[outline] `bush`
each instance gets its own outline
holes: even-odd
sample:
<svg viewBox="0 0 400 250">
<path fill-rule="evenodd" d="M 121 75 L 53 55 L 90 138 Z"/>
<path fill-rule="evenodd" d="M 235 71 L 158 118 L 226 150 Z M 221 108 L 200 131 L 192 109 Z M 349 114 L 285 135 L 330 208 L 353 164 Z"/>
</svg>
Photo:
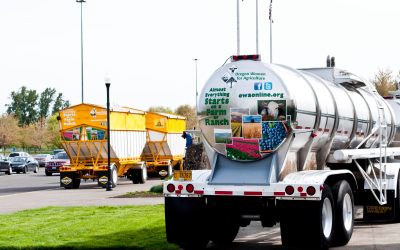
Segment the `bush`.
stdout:
<svg viewBox="0 0 400 250">
<path fill-rule="evenodd" d="M 159 193 L 163 193 L 163 185 L 157 185 L 155 186 L 154 186 L 150 188 L 150 192 Z"/>
</svg>

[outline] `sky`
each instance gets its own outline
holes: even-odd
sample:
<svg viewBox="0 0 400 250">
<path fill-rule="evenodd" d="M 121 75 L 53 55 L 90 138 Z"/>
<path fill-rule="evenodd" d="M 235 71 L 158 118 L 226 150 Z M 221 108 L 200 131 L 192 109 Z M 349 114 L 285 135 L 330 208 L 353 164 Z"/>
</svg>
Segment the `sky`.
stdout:
<svg viewBox="0 0 400 250">
<path fill-rule="evenodd" d="M 110 82 L 110 105 L 127 106 L 143 110 L 156 106 L 165 106 L 174 109 L 183 104 L 195 106 L 196 94 L 196 82 L 199 93 L 209 76 L 232 55 L 238 53 L 236 0 L 87 0 L 83 3 L 84 83 L 84 102 L 106 106 L 106 79 Z M 274 0 L 272 7 L 272 62 L 296 68 L 325 67 L 327 55 L 335 56 L 337 67 L 347 70 L 367 79 L 373 79 L 378 70 L 392 70 L 395 77 L 400 69 L 400 37 L 399 33 L 400 15 L 400 0 Z M 0 113 L 4 113 L 6 104 L 11 103 L 10 92 L 19 90 L 23 86 L 41 92 L 48 87 L 56 88 L 73 105 L 81 103 L 81 59 L 80 4 L 73 0 L 0 0 Z M 256 54 L 256 0 L 240 0 L 240 54 Z M 259 0 L 259 41 L 258 45 L 262 60 L 266 62 L 270 61 L 270 26 L 268 16 L 270 0 Z"/>
</svg>

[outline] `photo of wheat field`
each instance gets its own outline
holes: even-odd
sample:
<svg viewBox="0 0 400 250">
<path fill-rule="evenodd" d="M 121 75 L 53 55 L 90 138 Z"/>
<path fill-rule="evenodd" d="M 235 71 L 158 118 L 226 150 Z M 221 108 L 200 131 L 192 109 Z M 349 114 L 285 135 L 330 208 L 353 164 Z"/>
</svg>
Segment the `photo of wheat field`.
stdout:
<svg viewBox="0 0 400 250">
<path fill-rule="evenodd" d="M 249 109 L 247 108 L 231 108 L 231 122 L 232 136 L 235 137 L 242 137 L 242 116 L 244 115 L 248 115 L 249 113 Z"/>
<path fill-rule="evenodd" d="M 243 123 L 243 127 L 242 131 L 243 135 L 243 138 L 247 139 L 251 139 L 262 138 L 262 133 L 261 116 L 259 115 L 247 115 L 242 117 Z"/>
</svg>

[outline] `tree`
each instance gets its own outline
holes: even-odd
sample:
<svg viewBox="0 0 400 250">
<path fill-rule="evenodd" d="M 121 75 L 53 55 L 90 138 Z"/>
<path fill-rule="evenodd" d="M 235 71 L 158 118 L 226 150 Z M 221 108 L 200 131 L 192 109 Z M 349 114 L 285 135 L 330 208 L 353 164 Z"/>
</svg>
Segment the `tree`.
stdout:
<svg viewBox="0 0 400 250">
<path fill-rule="evenodd" d="M 3 146 L 3 151 L 6 147 L 13 146 L 18 146 L 19 142 L 20 134 L 20 129 L 18 125 L 18 120 L 14 117 L 11 115 L 2 115 L 0 118 L 0 143 L 2 148 Z"/>
<path fill-rule="evenodd" d="M 52 103 L 54 100 L 54 95 L 56 94 L 56 90 L 53 88 L 47 88 L 40 94 L 39 103 L 38 101 L 39 113 L 39 120 L 44 121 L 48 116 L 50 111 L 50 107 Z M 43 127 L 43 123 L 41 123 L 42 128 Z"/>
<path fill-rule="evenodd" d="M 70 106 L 70 102 L 63 99 L 63 94 L 61 93 L 59 93 L 56 98 L 53 107 L 52 114 L 54 114 L 65 108 Z"/>
<path fill-rule="evenodd" d="M 34 137 L 35 131 L 35 125 L 33 124 L 25 126 L 24 127 L 20 129 L 20 135 L 21 135 L 19 139 L 19 145 L 24 151 L 28 149 L 29 148 L 35 147 L 36 144 L 35 141 L 36 138 Z"/>
<path fill-rule="evenodd" d="M 57 117 L 57 115 L 52 115 L 54 116 L 50 116 L 47 120 L 46 131 L 47 131 L 46 142 L 47 146 L 53 148 L 61 148 L 61 139 L 59 131 L 59 127 Z"/>
<path fill-rule="evenodd" d="M 378 92 L 381 96 L 388 96 L 389 92 L 389 91 L 393 91 L 397 89 L 397 86 L 396 81 L 392 76 L 392 71 L 388 69 L 384 70 L 386 71 L 380 70 L 375 75 L 374 81 L 373 79 L 372 82 L 375 86 Z"/>
<path fill-rule="evenodd" d="M 155 107 L 151 107 L 147 110 L 150 112 L 154 112 L 165 113 L 172 114 L 174 113 L 173 110 L 168 107 L 160 106 L 153 106 Z"/>
<path fill-rule="evenodd" d="M 186 104 L 178 107 L 175 112 L 178 115 L 183 116 L 187 118 L 186 127 L 186 129 L 195 129 L 196 127 L 196 118 L 195 107 Z"/>
<path fill-rule="evenodd" d="M 12 91 L 11 96 L 12 101 L 11 104 L 7 104 L 8 108 L 7 109 L 7 114 L 13 114 L 18 120 L 20 126 L 24 126 L 37 122 L 38 114 L 36 108 L 38 100 L 38 95 L 35 90 L 28 90 L 24 85 L 20 90 L 16 92 Z"/>
</svg>

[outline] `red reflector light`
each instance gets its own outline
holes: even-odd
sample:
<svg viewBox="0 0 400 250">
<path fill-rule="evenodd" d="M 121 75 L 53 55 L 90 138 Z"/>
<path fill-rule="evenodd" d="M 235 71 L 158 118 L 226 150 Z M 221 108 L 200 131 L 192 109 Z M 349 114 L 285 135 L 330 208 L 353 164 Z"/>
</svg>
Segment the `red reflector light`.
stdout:
<svg viewBox="0 0 400 250">
<path fill-rule="evenodd" d="M 292 186 L 287 186 L 285 189 L 286 194 L 291 195 L 294 193 L 294 187 Z"/>
<path fill-rule="evenodd" d="M 303 187 L 299 186 L 297 189 L 299 193 L 303 192 Z"/>
<path fill-rule="evenodd" d="M 236 55 L 232 56 L 232 61 L 248 60 L 254 60 L 259 61 L 260 59 L 260 55 Z"/>
<path fill-rule="evenodd" d="M 308 195 L 312 196 L 316 193 L 316 189 L 312 186 L 308 186 L 310 187 L 307 187 L 306 192 Z"/>
<path fill-rule="evenodd" d="M 204 193 L 204 191 L 202 190 L 195 190 L 194 193 L 198 195 L 203 195 Z"/>
<path fill-rule="evenodd" d="M 167 191 L 171 193 L 175 191 L 175 186 L 172 184 L 168 184 L 167 187 Z"/>
<path fill-rule="evenodd" d="M 186 190 L 188 193 L 192 193 L 194 190 L 194 186 L 192 184 L 188 184 L 187 186 L 186 184 Z"/>
<path fill-rule="evenodd" d="M 181 191 L 183 190 L 183 185 L 178 185 L 178 190 Z"/>
<path fill-rule="evenodd" d="M 246 196 L 261 196 L 262 194 L 262 192 L 254 191 L 245 191 L 244 194 Z"/>
</svg>

